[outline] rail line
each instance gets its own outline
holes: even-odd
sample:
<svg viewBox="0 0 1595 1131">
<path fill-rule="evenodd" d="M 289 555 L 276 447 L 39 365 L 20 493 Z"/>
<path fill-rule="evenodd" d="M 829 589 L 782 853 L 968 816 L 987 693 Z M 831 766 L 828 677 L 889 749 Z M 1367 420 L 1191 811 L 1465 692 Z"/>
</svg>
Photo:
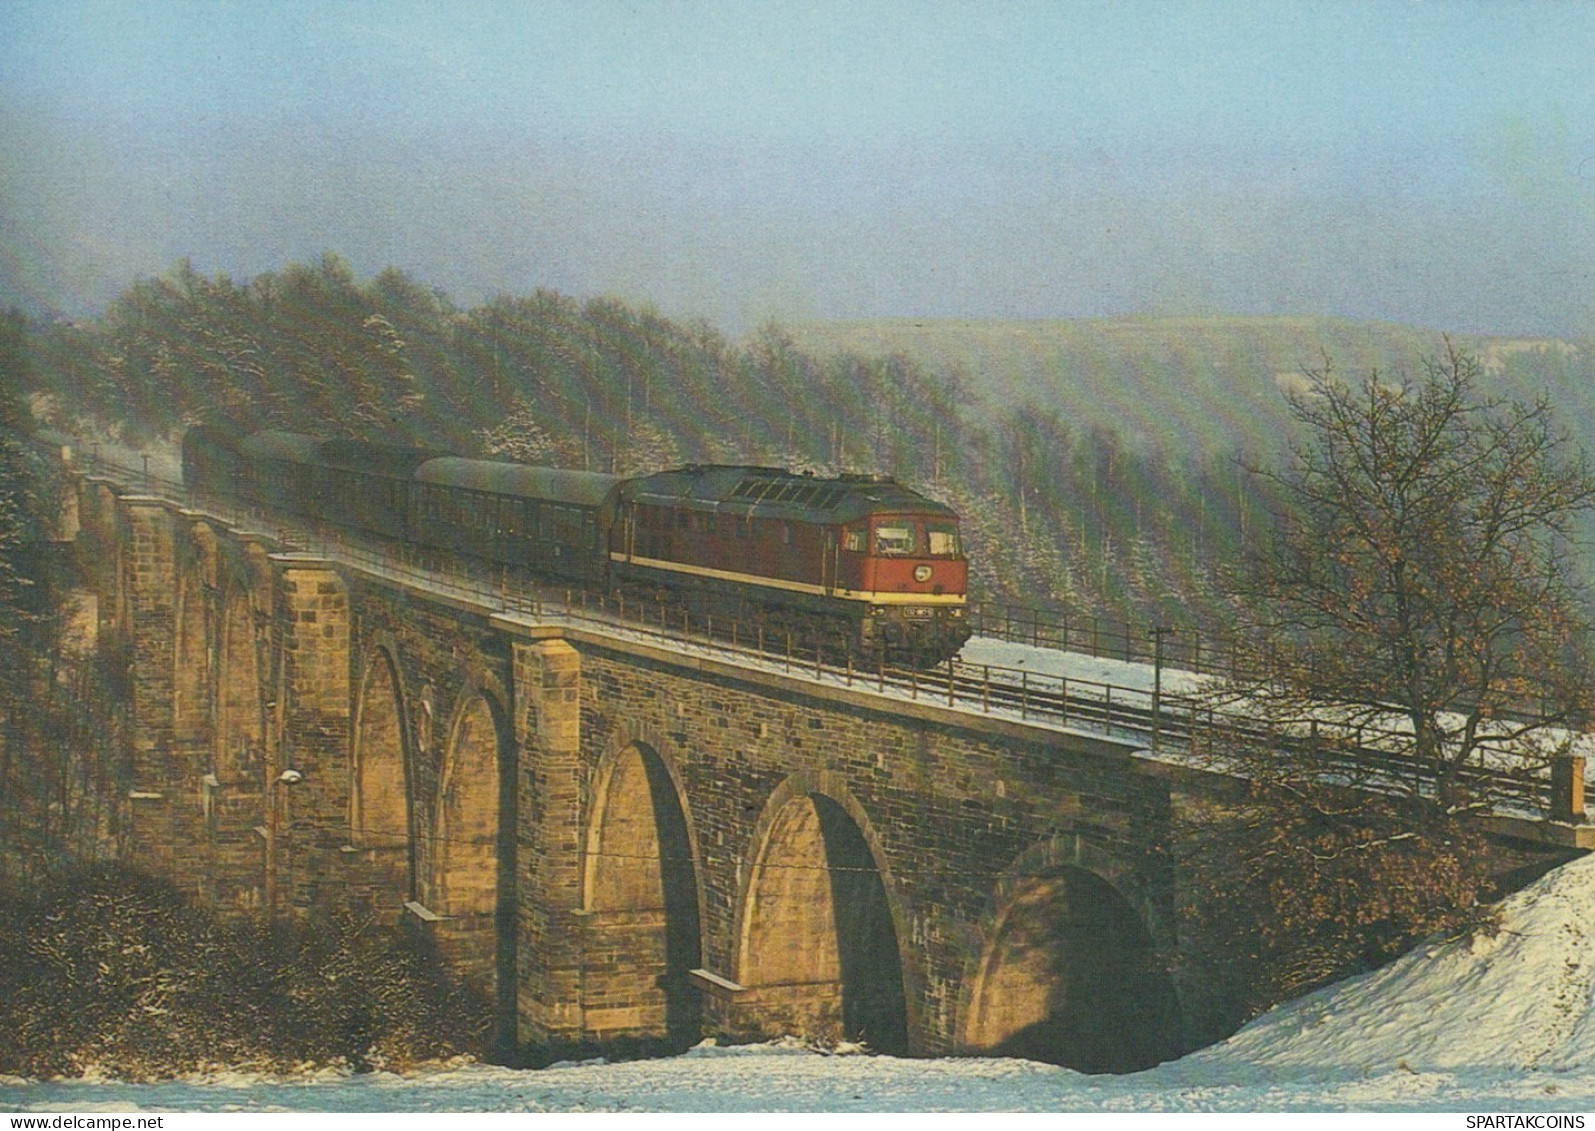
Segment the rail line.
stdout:
<svg viewBox="0 0 1595 1131">
<path fill-rule="evenodd" d="M 209 497 L 200 498 L 178 481 L 94 455 L 76 457 L 90 474 L 269 537 L 287 551 L 319 555 L 369 573 L 513 615 L 589 623 L 640 635 L 669 646 L 695 646 L 821 680 L 954 709 L 1045 725 L 1075 728 L 1143 742 L 1153 755 L 1224 771 L 1222 751 L 1262 745 L 1287 757 L 1302 757 L 1349 787 L 1396 795 L 1418 792 L 1436 781 L 1435 770 L 1389 748 L 1399 732 L 1311 725 L 1306 733 L 1281 731 L 1232 710 L 1221 710 L 1200 696 L 953 659 L 926 671 L 891 665 L 882 657 L 838 657 L 759 623 L 707 616 L 657 602 L 619 599 L 608 593 L 547 584 L 469 559 L 394 542 L 380 545 L 355 539 L 339 530 Z M 1225 677 L 1235 672 L 1234 652 L 1195 641 L 1159 652 L 1150 633 L 1146 647 L 1126 622 L 1054 616 L 989 603 L 971 608 L 976 634 L 1055 650 L 1137 663 L 1157 662 L 1163 671 Z M 1457 772 L 1457 784 L 1523 816 L 1544 817 L 1552 811 L 1550 760 L 1482 760 Z"/>
</svg>

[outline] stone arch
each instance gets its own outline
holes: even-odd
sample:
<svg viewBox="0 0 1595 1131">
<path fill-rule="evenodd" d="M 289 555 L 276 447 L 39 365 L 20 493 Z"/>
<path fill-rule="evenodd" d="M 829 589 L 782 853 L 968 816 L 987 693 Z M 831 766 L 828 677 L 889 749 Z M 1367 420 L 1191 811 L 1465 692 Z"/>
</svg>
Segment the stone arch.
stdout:
<svg viewBox="0 0 1595 1131">
<path fill-rule="evenodd" d="M 469 678 L 453 713 L 433 815 L 430 848 L 424 874 L 428 879 L 423 902 L 440 917 L 433 936 L 448 963 L 492 1000 L 496 1040 L 513 1040 L 516 1012 L 516 810 L 514 750 L 502 688 L 489 675 Z"/>
<path fill-rule="evenodd" d="M 372 864 L 372 904 L 396 912 L 403 902 L 413 897 L 413 833 L 405 703 L 399 665 L 392 647 L 378 643 L 367 655 L 356 706 L 349 795 L 349 836 L 351 845 L 369 851 Z"/>
<path fill-rule="evenodd" d="M 268 614 L 273 611 L 273 596 L 275 589 L 276 573 L 270 557 L 272 551 L 262 536 L 250 536 L 243 546 L 242 554 L 236 564 L 240 580 L 248 589 L 260 610 Z"/>
<path fill-rule="evenodd" d="M 502 879 L 500 866 L 505 832 L 513 832 L 513 782 L 508 771 L 506 714 L 502 699 L 473 679 L 465 688 L 451 722 L 433 824 L 430 897 L 431 910 L 449 917 L 491 916 L 497 912 Z"/>
<path fill-rule="evenodd" d="M 211 712 L 216 693 L 212 687 L 212 641 L 215 637 L 209 594 L 214 586 L 215 534 L 205 523 L 194 523 L 190 548 L 179 563 L 179 589 L 177 593 L 177 622 L 172 633 L 172 737 L 180 743 L 192 743 L 201 752 L 211 738 Z"/>
<path fill-rule="evenodd" d="M 92 557 L 97 563 L 100 624 L 97 632 L 100 638 L 113 640 L 124 647 L 130 642 L 132 589 L 125 517 L 120 500 L 109 485 L 100 482 L 95 488 L 94 526 L 96 543 Z"/>
<path fill-rule="evenodd" d="M 999 882 L 985 933 L 986 944 L 970 983 L 962 1042 L 968 1051 L 1030 1058 L 1089 1072 L 1131 1072 L 1153 1066 L 1181 1052 L 1180 1008 L 1173 981 L 1163 963 L 1171 942 L 1166 923 L 1133 870 L 1077 837 L 1054 839 L 1023 854 Z"/>
<path fill-rule="evenodd" d="M 259 783 L 264 770 L 265 698 L 262 693 L 262 669 L 255 615 L 248 595 L 236 589 L 225 602 L 221 626 L 216 708 L 214 772 L 223 785 L 246 778 Z"/>
<path fill-rule="evenodd" d="M 218 584 L 220 553 L 219 543 L 215 528 L 207 521 L 195 521 L 190 529 L 193 546 L 192 567 L 197 573 L 202 583 L 213 588 Z"/>
<path fill-rule="evenodd" d="M 616 737 L 600 764 L 587 830 L 583 883 L 585 929 L 590 937 L 602 940 L 604 958 L 587 969 L 584 980 L 584 1028 L 598 1038 L 622 1036 L 662 1037 L 675 1046 L 685 1047 L 698 1037 L 702 1025 L 697 992 L 690 985 L 689 972 L 701 964 L 701 903 L 696 843 L 682 785 L 660 739 L 645 730 Z"/>
<path fill-rule="evenodd" d="M 760 1030 L 793 1032 L 823 1040 L 859 1040 L 880 1052 L 900 1054 L 908 1051 L 908 1026 L 901 921 L 877 839 L 862 809 L 840 782 L 803 776 L 786 781 L 770 798 L 755 834 L 757 852 L 743 894 L 738 933 L 737 981 L 755 994 L 759 1016 L 751 1020 Z"/>
</svg>

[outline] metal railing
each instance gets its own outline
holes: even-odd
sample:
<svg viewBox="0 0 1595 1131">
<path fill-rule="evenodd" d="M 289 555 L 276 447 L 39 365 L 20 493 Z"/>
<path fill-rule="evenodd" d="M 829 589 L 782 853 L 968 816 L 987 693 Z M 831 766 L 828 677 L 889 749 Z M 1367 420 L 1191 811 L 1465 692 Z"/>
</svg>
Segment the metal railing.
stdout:
<svg viewBox="0 0 1595 1131">
<path fill-rule="evenodd" d="M 1244 670 L 1244 652 L 1236 638 L 1183 628 L 1175 629 L 1067 610 L 1022 606 L 1001 602 L 970 602 L 969 615 L 976 634 L 1010 642 L 1134 663 L 1152 664 L 1160 661 L 1163 666 L 1193 673 L 1235 678 L 1250 674 Z"/>
</svg>

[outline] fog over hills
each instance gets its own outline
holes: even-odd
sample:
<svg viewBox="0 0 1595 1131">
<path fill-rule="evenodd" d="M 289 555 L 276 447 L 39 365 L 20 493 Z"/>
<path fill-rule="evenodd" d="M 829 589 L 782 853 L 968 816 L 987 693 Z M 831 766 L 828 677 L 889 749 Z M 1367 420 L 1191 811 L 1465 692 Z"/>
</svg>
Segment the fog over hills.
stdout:
<svg viewBox="0 0 1595 1131">
<path fill-rule="evenodd" d="M 1159 442 L 1177 450 L 1273 445 L 1285 426 L 1285 391 L 1304 386 L 1303 370 L 1323 368 L 1326 356 L 1336 371 L 1352 382 L 1369 373 L 1422 376 L 1424 361 L 1443 353 L 1448 334 L 1440 329 L 1334 318 L 1214 316 L 1025 321 L 895 320 L 804 322 L 787 327 L 799 346 L 814 353 L 903 354 L 931 368 L 962 372 L 979 412 L 1029 400 L 1056 408 L 1083 426 L 1113 428 L 1133 442 Z M 1451 343 L 1483 360 L 1488 380 L 1485 393 L 1523 401 L 1545 395 L 1576 442 L 1595 452 L 1595 341 L 1451 334 Z"/>
</svg>

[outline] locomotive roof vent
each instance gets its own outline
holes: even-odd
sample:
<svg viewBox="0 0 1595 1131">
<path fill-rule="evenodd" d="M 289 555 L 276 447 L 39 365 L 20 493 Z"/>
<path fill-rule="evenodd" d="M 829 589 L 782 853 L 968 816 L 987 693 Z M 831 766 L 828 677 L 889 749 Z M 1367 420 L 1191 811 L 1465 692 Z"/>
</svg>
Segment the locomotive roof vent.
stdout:
<svg viewBox="0 0 1595 1131">
<path fill-rule="evenodd" d="M 744 477 L 731 492 L 731 498 L 757 504 L 785 503 L 794 506 L 811 506 L 829 509 L 844 497 L 845 491 L 832 483 L 809 476 L 785 476 L 777 478 Z"/>
</svg>

